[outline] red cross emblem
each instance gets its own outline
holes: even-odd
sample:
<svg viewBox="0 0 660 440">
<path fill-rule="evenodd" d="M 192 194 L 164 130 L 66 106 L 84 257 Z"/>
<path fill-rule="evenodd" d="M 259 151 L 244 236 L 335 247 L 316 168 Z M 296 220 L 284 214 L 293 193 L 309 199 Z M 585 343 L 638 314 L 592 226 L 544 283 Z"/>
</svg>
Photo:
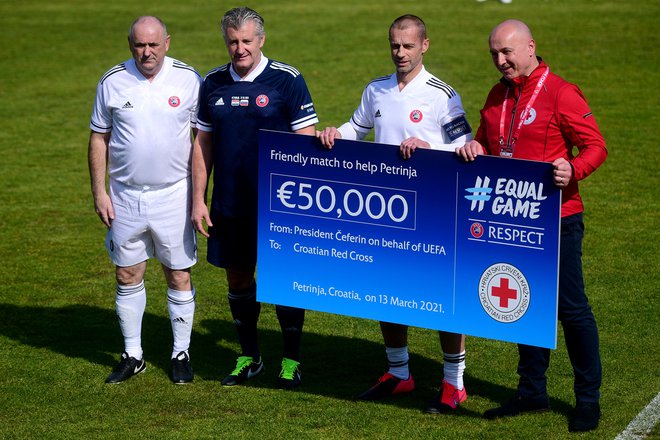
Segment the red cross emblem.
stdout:
<svg viewBox="0 0 660 440">
<path fill-rule="evenodd" d="M 513 300 L 517 299 L 518 290 L 509 288 L 509 279 L 504 277 L 500 278 L 500 279 L 500 286 L 493 286 L 491 290 L 491 295 L 499 298 L 499 306 L 505 309 L 509 307 L 509 300 Z"/>
<path fill-rule="evenodd" d="M 528 310 L 530 303 L 530 289 L 529 284 L 523 273 L 516 267 L 508 263 L 503 262 L 494 264 L 484 270 L 480 279 L 478 293 L 481 305 L 486 313 L 493 319 L 502 323 L 512 323 L 522 318 Z"/>
</svg>

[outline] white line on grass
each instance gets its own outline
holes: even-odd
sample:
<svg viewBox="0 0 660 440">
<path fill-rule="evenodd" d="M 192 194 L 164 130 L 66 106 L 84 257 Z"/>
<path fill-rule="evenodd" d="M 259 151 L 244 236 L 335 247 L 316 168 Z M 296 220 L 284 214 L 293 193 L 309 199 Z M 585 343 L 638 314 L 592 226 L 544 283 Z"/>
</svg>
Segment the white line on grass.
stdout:
<svg viewBox="0 0 660 440">
<path fill-rule="evenodd" d="M 614 440 L 636 440 L 645 438 L 649 434 L 660 418 L 660 392 L 655 397 L 631 422 Z"/>
</svg>

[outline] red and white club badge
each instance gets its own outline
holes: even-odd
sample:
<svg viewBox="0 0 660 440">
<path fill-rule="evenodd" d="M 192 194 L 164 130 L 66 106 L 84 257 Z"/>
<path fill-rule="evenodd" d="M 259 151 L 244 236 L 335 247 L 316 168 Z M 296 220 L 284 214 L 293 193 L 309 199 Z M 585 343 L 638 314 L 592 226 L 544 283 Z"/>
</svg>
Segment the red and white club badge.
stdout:
<svg viewBox="0 0 660 440">
<path fill-rule="evenodd" d="M 484 228 L 482 224 L 478 222 L 473 222 L 470 228 L 470 232 L 473 237 L 478 239 L 482 237 L 484 232 Z"/>
<path fill-rule="evenodd" d="M 170 98 L 169 96 L 168 102 L 170 106 L 175 108 L 179 106 L 180 104 L 180 98 L 176 96 L 171 96 Z"/>
<path fill-rule="evenodd" d="M 507 263 L 498 263 L 492 265 L 483 272 L 479 282 L 479 300 L 486 313 L 495 320 L 504 323 L 512 323 L 523 317 L 530 305 L 530 290 L 528 282 L 522 272 L 514 266 Z"/>
<path fill-rule="evenodd" d="M 266 107 L 264 106 L 268 105 L 269 99 L 267 95 L 261 94 L 263 95 L 259 95 L 256 99 L 256 103 L 258 107 Z"/>
<path fill-rule="evenodd" d="M 410 113 L 410 120 L 414 123 L 418 123 L 422 121 L 423 117 L 423 115 L 421 111 L 416 109 Z"/>
</svg>

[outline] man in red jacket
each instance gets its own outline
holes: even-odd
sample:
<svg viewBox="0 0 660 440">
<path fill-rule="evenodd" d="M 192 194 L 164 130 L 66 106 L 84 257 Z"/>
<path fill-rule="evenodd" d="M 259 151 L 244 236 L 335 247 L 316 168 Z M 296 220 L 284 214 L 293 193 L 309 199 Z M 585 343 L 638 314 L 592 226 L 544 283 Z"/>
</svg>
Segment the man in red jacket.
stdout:
<svg viewBox="0 0 660 440">
<path fill-rule="evenodd" d="M 507 20 L 494 28 L 489 39 L 490 51 L 494 64 L 504 77 L 491 89 L 481 113 L 480 124 L 475 139 L 456 149 L 457 154 L 470 162 L 479 154 L 551 162 L 554 168 L 554 183 L 562 189 L 558 316 L 564 329 L 566 345 L 575 376 L 574 387 L 576 406 L 568 426 L 570 431 L 587 431 L 597 428 L 600 417 L 599 396 L 602 376 L 597 325 L 584 290 L 581 258 L 584 229 L 582 216 L 583 206 L 578 189 L 578 181 L 587 177 L 606 159 L 607 151 L 604 140 L 585 98 L 579 89 L 551 72 L 547 64 L 535 54 L 536 44 L 527 25 L 517 20 Z M 499 407 L 486 411 L 484 415 L 488 419 L 517 415 L 524 412 L 549 410 L 549 404 L 545 375 L 550 359 L 550 349 L 519 345 L 518 373 L 520 377 L 517 391 L 511 399 Z"/>
</svg>

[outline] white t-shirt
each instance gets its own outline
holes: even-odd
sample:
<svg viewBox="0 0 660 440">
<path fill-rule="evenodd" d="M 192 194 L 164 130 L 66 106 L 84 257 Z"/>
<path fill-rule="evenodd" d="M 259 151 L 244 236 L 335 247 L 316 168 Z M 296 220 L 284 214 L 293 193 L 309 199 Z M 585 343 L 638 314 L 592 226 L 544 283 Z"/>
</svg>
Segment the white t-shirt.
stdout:
<svg viewBox="0 0 660 440">
<path fill-rule="evenodd" d="M 150 82 L 138 70 L 133 59 L 117 65 L 104 74 L 98 84 L 95 103 L 90 125 L 91 130 L 101 133 L 110 133 L 108 173 L 110 178 L 131 186 L 161 186 L 175 183 L 189 176 L 191 172 L 191 154 L 192 150 L 191 129 L 196 126 L 197 103 L 201 80 L 200 76 L 192 67 L 166 56 L 163 65 L 156 77 Z"/>
<path fill-rule="evenodd" d="M 357 133 L 358 138 L 363 139 L 370 130 L 375 128 L 375 142 L 397 145 L 409 137 L 415 137 L 430 143 L 432 149 L 454 151 L 455 145 L 449 147 L 449 144 L 462 144 L 472 139 L 471 129 L 466 119 L 460 96 L 454 89 L 429 73 L 422 67 L 420 73 L 400 91 L 398 86 L 396 74 L 377 78 L 368 84 L 363 93 L 361 102 L 350 120 L 350 124 Z M 342 129 L 342 137 L 345 137 Z"/>
</svg>

